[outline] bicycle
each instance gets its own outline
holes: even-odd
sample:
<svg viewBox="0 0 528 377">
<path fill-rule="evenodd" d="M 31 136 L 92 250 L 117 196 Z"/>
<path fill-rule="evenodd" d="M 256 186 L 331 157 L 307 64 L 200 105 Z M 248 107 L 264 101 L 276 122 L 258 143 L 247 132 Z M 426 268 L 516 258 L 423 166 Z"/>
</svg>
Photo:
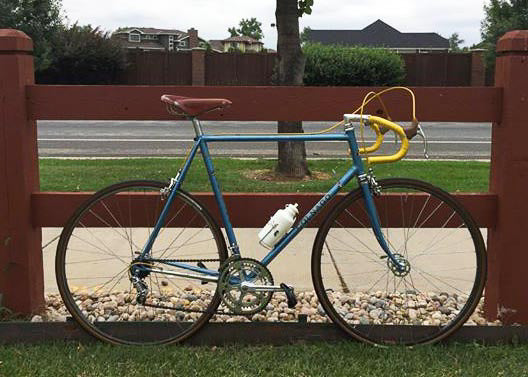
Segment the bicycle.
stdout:
<svg viewBox="0 0 528 377">
<path fill-rule="evenodd" d="M 297 299 L 293 288 L 284 283 L 276 285 L 267 266 L 347 183 L 356 177 L 359 186 L 335 204 L 322 223 L 314 242 L 311 262 L 312 280 L 317 298 L 328 317 L 352 337 L 371 344 L 401 344 L 408 345 L 430 343 L 443 339 L 458 329 L 476 308 L 482 293 L 486 276 L 486 251 L 480 230 L 468 212 L 448 193 L 427 183 L 411 179 L 392 179 L 376 180 L 371 169 L 366 171 L 361 155 L 378 150 L 388 129 L 394 131 L 401 139 L 401 147 L 395 155 L 366 157 L 369 164 L 397 161 L 405 156 L 411 138 L 418 134 L 418 123 L 403 127 L 381 117 L 355 113 L 344 116 L 342 132 L 305 134 L 205 135 L 198 117 L 203 113 L 227 107 L 232 103 L 224 99 L 197 99 L 165 95 L 161 97 L 170 112 L 191 120 L 196 136 L 185 162 L 171 182 L 133 181 L 119 183 L 100 190 L 76 210 L 62 231 L 57 250 L 56 265 L 57 283 L 64 302 L 74 319 L 89 333 L 102 340 L 116 344 L 163 344 L 183 341 L 200 329 L 212 318 L 235 315 L 250 317 L 267 308 L 273 294 L 280 291 L 286 297 L 289 308 L 296 308 Z M 308 212 L 275 243 L 261 261 L 242 257 L 214 169 L 208 146 L 212 142 L 317 141 L 345 141 L 350 147 L 351 167 Z M 219 211 L 226 237 L 208 209 L 181 188 L 192 161 L 200 149 Z M 375 145 L 360 148 L 354 132 L 358 125 L 369 125 L 376 133 Z"/>
</svg>

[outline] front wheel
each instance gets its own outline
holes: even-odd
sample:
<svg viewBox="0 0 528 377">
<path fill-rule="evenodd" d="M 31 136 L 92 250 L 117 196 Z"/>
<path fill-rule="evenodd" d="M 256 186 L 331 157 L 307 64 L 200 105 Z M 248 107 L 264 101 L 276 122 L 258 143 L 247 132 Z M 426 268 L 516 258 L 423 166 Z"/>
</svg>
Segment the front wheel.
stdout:
<svg viewBox="0 0 528 377">
<path fill-rule="evenodd" d="M 373 197 L 380 222 L 382 232 L 392 252 L 406 269 L 398 270 L 382 250 L 372 230 L 361 190 L 353 191 L 334 207 L 319 230 L 314 244 L 312 258 L 312 273 L 314 286 L 318 297 L 326 312 L 333 321 L 350 335 L 362 341 L 374 344 L 399 344 L 408 345 L 430 343 L 443 339 L 462 325 L 476 308 L 483 290 L 486 274 L 486 251 L 480 230 L 468 212 L 448 193 L 427 183 L 410 179 L 386 179 L 378 182 L 382 189 L 381 195 Z"/>
<path fill-rule="evenodd" d="M 214 313 L 220 302 L 215 283 L 168 274 L 172 272 L 193 272 L 179 268 L 173 264 L 182 263 L 195 267 L 217 271 L 227 257 L 225 241 L 219 228 L 209 213 L 188 194 L 179 190 L 151 248 L 150 257 L 141 261 L 137 260 L 157 222 L 165 203 L 160 191 L 167 184 L 151 181 L 131 181 L 113 185 L 96 193 L 76 211 L 64 228 L 58 244 L 56 259 L 56 273 L 59 290 L 67 309 L 83 328 L 99 339 L 115 344 L 163 344 L 181 341 L 189 337 L 204 325 Z M 163 272 L 145 272 L 144 265 Z"/>
</svg>

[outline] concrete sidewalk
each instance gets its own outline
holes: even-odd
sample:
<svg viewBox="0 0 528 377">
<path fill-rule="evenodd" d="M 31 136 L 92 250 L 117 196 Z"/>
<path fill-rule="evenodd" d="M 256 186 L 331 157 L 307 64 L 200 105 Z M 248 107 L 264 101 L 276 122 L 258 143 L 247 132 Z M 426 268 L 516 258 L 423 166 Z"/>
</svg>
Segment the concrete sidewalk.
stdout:
<svg viewBox="0 0 528 377">
<path fill-rule="evenodd" d="M 424 276 L 420 271 L 439 272 L 441 277 L 449 273 L 448 281 L 457 286 L 472 284 L 471 276 L 465 275 L 474 262 L 474 256 L 467 253 L 460 253 L 460 244 L 467 251 L 466 246 L 472 247 L 467 232 L 459 229 L 443 229 L 445 235 L 438 236 L 438 229 L 422 229 L 419 237 L 409 238 L 409 250 L 421 250 L 411 258 L 411 270 L 416 269 L 414 276 L 415 282 L 424 288 L 436 290 L 438 284 Z M 383 254 L 354 252 L 354 250 L 364 250 L 379 251 L 379 245 L 368 229 L 358 229 L 353 232 L 343 229 L 334 231 L 325 244 L 334 251 L 333 256 L 325 252 L 325 258 L 322 262 L 323 274 L 329 286 L 339 286 L 339 281 L 344 276 L 347 284 L 356 289 L 368 289 L 377 278 L 375 273 L 386 269 L 385 259 L 379 259 Z M 313 242 L 317 232 L 317 228 L 305 228 L 291 243 L 269 266 L 275 285 L 283 282 L 294 287 L 298 291 L 312 290 L 311 257 Z M 43 228 L 43 247 L 45 286 L 46 293 L 57 292 L 54 267 L 55 253 L 61 228 Z M 257 236 L 259 229 L 235 229 L 242 256 L 260 260 L 267 254 L 268 250 L 259 245 Z M 75 276 L 96 276 L 91 270 L 98 265 L 86 263 L 86 253 L 77 255 L 79 261 L 73 267 Z M 214 258 L 214 248 L 196 244 L 184 257 Z M 109 250 L 121 250 L 125 241 L 114 234 L 108 234 L 102 237 Z M 391 230 L 390 237 L 395 246 L 402 244 L 402 238 L 397 229 Z M 141 240 L 146 239 L 147 234 L 140 234 L 140 229 L 133 234 Z M 166 234 L 159 237 L 160 243 L 167 239 L 171 235 Z M 430 244 L 434 239 L 441 240 L 439 248 L 437 243 Z M 82 285 L 87 282 L 81 279 L 75 283 Z M 129 257 L 122 254 L 126 263 Z M 106 271 L 112 273 L 112 265 Z M 485 240 L 486 230 L 482 229 Z M 73 243 L 72 250 L 77 247 Z M 422 253 L 423 245 L 426 251 Z M 338 265 L 340 271 L 335 270 Z"/>
<path fill-rule="evenodd" d="M 310 262 L 313 242 L 318 229 L 312 228 L 308 228 L 303 230 L 281 254 L 268 266 L 277 284 L 283 282 L 293 286 L 298 290 L 305 290 L 312 289 L 312 284 L 310 268 Z M 49 293 L 58 291 L 55 279 L 55 254 L 58 242 L 58 238 L 49 244 L 49 242 L 59 235 L 62 230 L 61 228 L 43 228 L 42 236 L 43 240 L 42 244 L 46 246 L 43 251 L 44 267 L 45 291 Z M 246 228 L 234 230 L 241 249 L 241 253 L 244 257 L 253 258 L 259 260 L 267 254 L 267 249 L 259 245 L 257 235 L 260 229 Z"/>
</svg>

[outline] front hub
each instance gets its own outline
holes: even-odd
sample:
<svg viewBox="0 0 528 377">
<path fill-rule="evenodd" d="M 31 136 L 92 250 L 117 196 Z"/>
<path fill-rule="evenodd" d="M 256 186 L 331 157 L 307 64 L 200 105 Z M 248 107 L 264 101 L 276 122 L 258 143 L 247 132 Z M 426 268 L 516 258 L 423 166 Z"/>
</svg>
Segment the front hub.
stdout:
<svg viewBox="0 0 528 377">
<path fill-rule="evenodd" d="M 387 259 L 387 263 L 388 267 L 393 273 L 396 276 L 400 277 L 404 277 L 408 275 L 411 269 L 411 266 L 409 262 L 403 255 L 399 254 L 395 253 L 397 254 L 394 254 L 394 259 L 399 263 L 400 267 L 395 264 L 391 259 Z"/>
</svg>

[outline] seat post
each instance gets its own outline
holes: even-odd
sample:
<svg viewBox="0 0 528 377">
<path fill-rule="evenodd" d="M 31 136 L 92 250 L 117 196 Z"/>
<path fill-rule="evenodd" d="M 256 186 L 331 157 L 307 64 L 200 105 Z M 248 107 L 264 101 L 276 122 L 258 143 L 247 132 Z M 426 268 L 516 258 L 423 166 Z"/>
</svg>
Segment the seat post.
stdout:
<svg viewBox="0 0 528 377">
<path fill-rule="evenodd" d="M 201 124 L 199 119 L 198 118 L 193 116 L 194 117 L 190 117 L 190 119 L 192 122 L 195 132 L 196 136 L 200 136 L 203 135 L 203 132 Z"/>
</svg>

